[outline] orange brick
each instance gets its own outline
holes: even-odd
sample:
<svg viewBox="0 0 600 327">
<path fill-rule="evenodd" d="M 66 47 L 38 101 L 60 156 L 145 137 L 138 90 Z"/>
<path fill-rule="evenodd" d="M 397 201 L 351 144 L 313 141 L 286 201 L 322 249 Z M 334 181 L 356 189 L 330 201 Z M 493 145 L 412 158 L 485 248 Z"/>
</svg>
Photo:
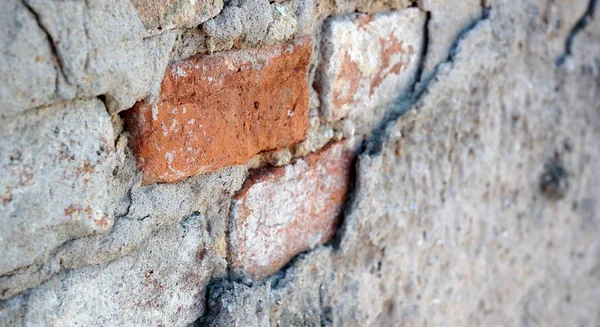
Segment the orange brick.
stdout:
<svg viewBox="0 0 600 327">
<path fill-rule="evenodd" d="M 276 272 L 297 254 L 333 239 L 340 217 L 340 212 L 348 191 L 352 161 L 352 152 L 347 149 L 343 141 L 328 146 L 319 152 L 299 159 L 292 164 L 284 167 L 268 168 L 256 171 L 250 176 L 234 199 L 232 207 L 231 243 L 232 265 L 244 268 L 254 278 L 261 278 Z"/>
<path fill-rule="evenodd" d="M 131 143 L 143 173 L 145 185 L 156 182 L 176 182 L 191 176 L 225 167 L 244 163 L 259 152 L 277 149 L 294 144 L 304 139 L 308 124 L 308 99 L 307 70 L 312 48 L 310 39 L 306 38 L 280 46 L 263 48 L 256 50 L 244 50 L 197 56 L 169 65 L 162 83 L 157 107 L 141 102 L 124 114 L 125 124 L 131 136 Z"/>
</svg>

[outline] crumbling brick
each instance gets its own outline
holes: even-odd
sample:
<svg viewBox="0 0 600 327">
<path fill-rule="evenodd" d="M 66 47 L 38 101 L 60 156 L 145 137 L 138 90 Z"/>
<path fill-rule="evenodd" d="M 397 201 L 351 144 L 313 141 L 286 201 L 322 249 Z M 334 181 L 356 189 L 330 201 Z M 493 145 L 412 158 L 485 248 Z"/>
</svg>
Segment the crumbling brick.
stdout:
<svg viewBox="0 0 600 327">
<path fill-rule="evenodd" d="M 255 278 L 260 278 L 276 272 L 297 254 L 331 240 L 334 236 L 339 220 L 340 212 L 348 191 L 352 158 L 352 152 L 346 147 L 345 142 L 339 142 L 328 146 L 320 152 L 299 159 L 293 164 L 283 167 L 262 169 L 255 172 L 248 179 L 234 200 L 232 208 L 232 221 L 231 250 L 233 266 L 244 268 Z"/>
<path fill-rule="evenodd" d="M 304 139 L 308 125 L 308 101 L 307 68 L 312 50 L 310 39 L 304 38 L 278 47 L 266 47 L 256 50 L 233 51 L 209 55 L 201 55 L 170 65 L 165 74 L 157 106 L 142 101 L 124 115 L 138 162 L 144 173 L 144 183 L 165 182 L 176 182 L 191 176 L 225 167 L 244 163 L 259 152 L 290 146 Z"/>
<path fill-rule="evenodd" d="M 319 86 L 323 115 L 330 120 L 338 120 L 350 115 L 358 115 L 373 108 L 387 103 L 407 92 L 414 81 L 419 65 L 423 44 L 423 29 L 425 21 L 425 14 L 415 7 L 397 12 L 378 14 L 355 14 L 336 18 L 328 22 L 325 31 L 326 35 L 323 39 L 324 56 L 319 75 Z"/>
</svg>

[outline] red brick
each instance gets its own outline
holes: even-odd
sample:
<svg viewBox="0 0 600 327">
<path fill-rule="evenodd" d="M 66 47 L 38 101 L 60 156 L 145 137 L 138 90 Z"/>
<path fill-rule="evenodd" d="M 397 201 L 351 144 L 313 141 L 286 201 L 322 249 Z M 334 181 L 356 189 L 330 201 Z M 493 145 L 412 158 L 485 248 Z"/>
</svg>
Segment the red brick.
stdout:
<svg viewBox="0 0 600 327">
<path fill-rule="evenodd" d="M 244 163 L 259 152 L 278 149 L 295 144 L 304 139 L 308 125 L 308 100 L 307 69 L 312 49 L 310 39 L 304 38 L 281 46 L 226 52 L 209 55 L 199 55 L 170 65 L 162 82 L 158 103 L 155 108 L 141 101 L 131 110 L 124 113 L 125 124 L 131 136 L 131 144 L 143 172 L 145 184 L 157 182 L 176 182 L 191 176 L 225 167 Z"/>
<path fill-rule="evenodd" d="M 268 168 L 256 171 L 249 177 L 233 201 L 230 246 L 232 266 L 245 268 L 255 279 L 270 275 L 278 270 L 297 254 L 313 247 L 331 240 L 334 236 L 340 217 L 340 212 L 348 190 L 352 160 L 352 152 L 347 149 L 343 141 L 329 145 L 319 152 L 296 160 L 293 164 L 284 167 Z"/>
</svg>

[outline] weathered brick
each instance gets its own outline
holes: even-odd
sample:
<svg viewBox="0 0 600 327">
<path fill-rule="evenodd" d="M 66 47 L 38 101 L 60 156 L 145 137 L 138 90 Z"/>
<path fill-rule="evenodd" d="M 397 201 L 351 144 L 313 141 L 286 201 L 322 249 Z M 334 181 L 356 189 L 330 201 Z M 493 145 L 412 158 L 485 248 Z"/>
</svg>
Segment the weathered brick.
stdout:
<svg viewBox="0 0 600 327">
<path fill-rule="evenodd" d="M 193 175 L 243 163 L 259 152 L 276 149 L 295 144 L 304 139 L 308 125 L 308 101 L 307 70 L 312 48 L 310 39 L 306 38 L 280 46 L 196 56 L 169 66 L 163 81 L 158 103 L 155 107 L 141 102 L 124 115 L 138 162 L 144 173 L 144 183 L 165 182 L 176 182 Z"/>
<path fill-rule="evenodd" d="M 423 31 L 425 20 L 425 14 L 415 7 L 396 12 L 372 15 L 366 14 L 354 14 L 333 19 L 327 22 L 323 39 L 324 59 L 320 68 L 318 86 L 322 103 L 323 114 L 327 119 L 336 120 L 352 115 L 356 115 L 389 102 L 409 90 L 418 69 L 420 56 L 423 45 Z"/>
<path fill-rule="evenodd" d="M 267 168 L 253 172 L 233 201 L 232 212 L 231 243 L 232 265 L 244 268 L 255 278 L 260 278 L 276 272 L 297 254 L 330 240 L 334 237 L 342 205 L 346 197 L 350 178 L 350 169 L 352 162 L 352 153 L 342 141 L 328 146 L 319 152 L 299 159 L 294 163 L 285 167 Z"/>
</svg>

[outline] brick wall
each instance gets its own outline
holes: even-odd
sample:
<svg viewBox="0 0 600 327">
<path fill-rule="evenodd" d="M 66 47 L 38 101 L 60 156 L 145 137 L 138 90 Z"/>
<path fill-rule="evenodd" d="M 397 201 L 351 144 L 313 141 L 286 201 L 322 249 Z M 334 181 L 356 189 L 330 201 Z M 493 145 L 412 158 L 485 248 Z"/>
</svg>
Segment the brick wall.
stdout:
<svg viewBox="0 0 600 327">
<path fill-rule="evenodd" d="M 599 167 L 600 41 L 597 1 L 488 1 L 331 0 L 66 1 L 8 0 L 1 2 L 0 73 L 0 326 L 190 326 L 226 326 L 571 325 L 593 326 L 599 322 L 600 290 L 598 244 L 600 229 Z"/>
</svg>

